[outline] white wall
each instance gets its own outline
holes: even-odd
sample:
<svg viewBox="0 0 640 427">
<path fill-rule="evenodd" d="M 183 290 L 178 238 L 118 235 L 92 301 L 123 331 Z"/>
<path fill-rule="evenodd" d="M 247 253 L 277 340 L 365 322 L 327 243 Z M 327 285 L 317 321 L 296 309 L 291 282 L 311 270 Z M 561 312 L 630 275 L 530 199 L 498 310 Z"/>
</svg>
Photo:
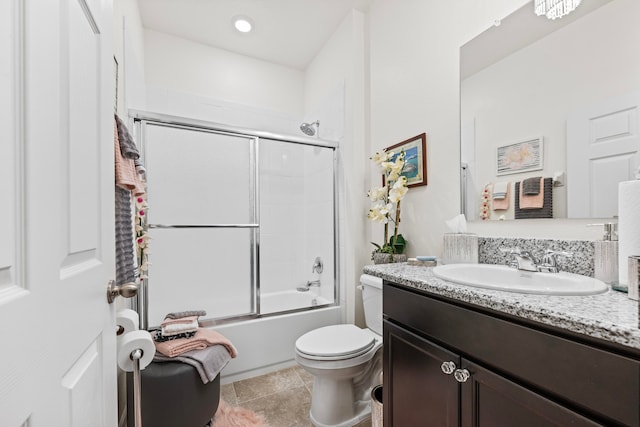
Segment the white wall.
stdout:
<svg viewBox="0 0 640 427">
<path fill-rule="evenodd" d="M 145 71 L 144 54 L 145 49 L 144 42 L 144 33 L 137 0 L 114 0 L 114 33 L 114 56 L 118 63 L 118 105 L 117 112 L 123 118 L 126 114 L 126 108 L 132 108 L 144 109 L 146 100 L 144 75 Z"/>
<path fill-rule="evenodd" d="M 411 0 L 400 2 L 389 0 L 374 0 L 369 11 L 371 94 L 371 134 L 372 152 L 423 132 L 427 133 L 428 186 L 411 189 L 403 202 L 401 231 L 409 241 L 408 255 L 442 254 L 442 234 L 447 231 L 444 222 L 460 212 L 459 191 L 459 47 L 472 38 L 526 3 L 524 0 L 489 0 L 482 2 L 467 0 L 450 1 L 446 0 L 429 1 Z M 597 239 L 600 229 L 584 227 L 584 221 L 541 221 L 514 224 L 504 228 L 504 236 L 574 238 Z M 484 235 L 503 233 L 493 230 L 504 222 L 491 226 L 483 222 L 470 225 L 471 231 Z M 381 227 L 372 227 L 371 240 L 380 242 L 382 235 Z M 378 182 L 378 173 L 371 167 L 370 182 Z"/>
<path fill-rule="evenodd" d="M 207 97 L 215 98 L 234 103 L 286 113 L 302 115 L 303 109 L 303 99 L 304 75 L 302 71 L 270 63 L 155 31 L 146 29 L 145 34 L 145 73 L 147 85 Z"/>
<path fill-rule="evenodd" d="M 346 308 L 346 320 L 362 326 L 364 322 L 360 292 L 356 290 L 363 267 L 369 261 L 369 254 L 365 248 L 368 244 L 364 220 L 367 209 L 366 200 L 366 162 L 362 160 L 368 157 L 368 147 L 366 117 L 368 91 L 366 59 L 366 14 L 360 10 L 353 10 L 343 21 L 340 26 L 307 68 L 305 79 L 305 116 L 307 120 L 321 119 L 320 134 L 324 136 L 325 129 L 329 127 L 329 133 L 339 135 L 339 208 L 340 212 L 339 223 L 341 240 L 339 245 L 340 257 L 341 305 Z"/>
</svg>

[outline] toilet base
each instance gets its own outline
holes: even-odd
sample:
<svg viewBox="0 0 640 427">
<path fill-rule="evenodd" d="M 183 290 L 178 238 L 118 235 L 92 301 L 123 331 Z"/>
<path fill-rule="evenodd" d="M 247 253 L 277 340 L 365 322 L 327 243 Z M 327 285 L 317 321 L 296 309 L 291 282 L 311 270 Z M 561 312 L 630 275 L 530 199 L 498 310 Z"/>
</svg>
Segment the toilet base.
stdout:
<svg viewBox="0 0 640 427">
<path fill-rule="evenodd" d="M 338 424 L 333 423 L 331 424 L 325 424 L 315 418 L 312 410 L 309 415 L 310 416 L 310 420 L 315 427 L 350 427 L 354 426 L 363 421 L 371 417 L 371 409 L 370 402 L 358 402 L 359 409 L 353 417 Z"/>
<path fill-rule="evenodd" d="M 381 371 L 382 357 L 381 351 L 377 351 L 373 359 L 363 365 L 356 366 L 331 372 L 331 375 L 315 375 L 311 401 L 310 418 L 315 427 L 351 427 L 370 417 L 371 411 L 370 395 L 372 387 L 377 384 L 377 380 Z M 310 372 L 315 370 L 306 367 Z"/>
</svg>

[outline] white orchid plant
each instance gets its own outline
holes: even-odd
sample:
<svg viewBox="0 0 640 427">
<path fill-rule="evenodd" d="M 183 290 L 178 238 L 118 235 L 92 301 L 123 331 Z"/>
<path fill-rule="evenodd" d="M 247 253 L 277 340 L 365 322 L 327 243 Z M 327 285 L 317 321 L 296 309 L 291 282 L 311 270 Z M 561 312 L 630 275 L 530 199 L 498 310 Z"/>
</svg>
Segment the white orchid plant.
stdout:
<svg viewBox="0 0 640 427">
<path fill-rule="evenodd" d="M 401 201 L 408 191 L 407 178 L 401 175 L 404 165 L 405 152 L 401 151 L 397 156 L 393 151 L 383 151 L 375 153 L 371 158 L 379 167 L 384 176 L 383 187 L 373 187 L 367 194 L 372 204 L 367 217 L 372 221 L 384 224 L 384 241 L 382 245 L 371 242 L 376 248 L 373 253 L 401 254 L 406 246 L 406 240 L 398 232 L 400 221 L 400 207 Z M 389 225 L 391 221 L 394 226 L 393 236 L 389 237 Z"/>
</svg>

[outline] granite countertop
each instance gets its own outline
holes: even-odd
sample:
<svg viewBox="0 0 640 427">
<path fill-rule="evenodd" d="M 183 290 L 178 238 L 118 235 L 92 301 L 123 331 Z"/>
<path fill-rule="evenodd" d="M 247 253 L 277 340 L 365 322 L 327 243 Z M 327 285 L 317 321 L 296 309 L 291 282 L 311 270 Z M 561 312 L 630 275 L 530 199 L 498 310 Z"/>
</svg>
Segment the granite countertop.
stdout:
<svg viewBox="0 0 640 427">
<path fill-rule="evenodd" d="M 610 290 L 605 293 L 591 296 L 558 296 L 523 294 L 519 293 L 498 291 L 455 284 L 435 277 L 431 267 L 411 266 L 404 263 L 369 265 L 363 268 L 364 273 L 379 277 L 397 284 L 508 314 L 596 338 L 605 340 L 640 350 L 639 303 L 628 298 L 627 294 Z"/>
</svg>

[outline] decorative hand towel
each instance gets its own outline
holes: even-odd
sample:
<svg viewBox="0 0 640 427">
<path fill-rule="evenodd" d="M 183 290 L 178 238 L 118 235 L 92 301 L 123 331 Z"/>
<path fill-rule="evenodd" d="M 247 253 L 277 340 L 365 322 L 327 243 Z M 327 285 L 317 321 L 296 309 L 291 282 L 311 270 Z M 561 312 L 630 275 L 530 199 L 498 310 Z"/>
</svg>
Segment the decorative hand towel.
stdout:
<svg viewBox="0 0 640 427">
<path fill-rule="evenodd" d="M 154 340 L 155 341 L 159 342 L 163 342 L 171 340 L 186 338 L 192 338 L 196 335 L 196 331 L 185 332 L 172 335 L 164 336 L 163 336 L 161 331 L 156 331 L 152 336 Z"/>
<path fill-rule="evenodd" d="M 504 199 L 507 195 L 507 191 L 509 184 L 509 182 L 498 182 L 493 185 L 493 199 L 495 200 L 499 200 Z"/>
<path fill-rule="evenodd" d="M 520 182 L 520 197 L 519 201 L 520 205 L 520 209 L 541 209 L 544 205 L 544 182 L 543 178 L 536 178 L 538 181 L 539 192 L 535 195 L 524 195 L 524 182 Z"/>
<path fill-rule="evenodd" d="M 133 161 L 124 157 L 121 153 L 120 143 L 119 141 L 117 129 L 114 124 L 114 144 L 115 166 L 115 180 L 117 186 L 125 190 L 136 190 L 137 185 L 136 178 L 137 173 Z"/>
<path fill-rule="evenodd" d="M 530 178 L 523 180 L 523 182 L 521 190 L 521 194 L 528 196 L 537 195 L 543 191 L 541 191 L 542 183 L 542 177 L 538 176 L 539 177 Z"/>
<path fill-rule="evenodd" d="M 202 310 L 186 310 L 188 311 L 174 312 L 169 313 L 165 316 L 165 320 L 168 319 L 177 319 L 185 317 L 194 316 L 206 316 L 206 311 Z"/>
<path fill-rule="evenodd" d="M 194 337 L 190 339 L 178 339 L 165 342 L 155 342 L 157 351 L 168 357 L 174 357 L 182 354 L 188 351 L 207 348 L 208 346 L 220 344 L 225 346 L 232 358 L 237 355 L 237 351 L 231 342 L 221 334 L 215 330 L 203 328 L 199 328 Z"/>
<path fill-rule="evenodd" d="M 120 143 L 120 147 L 122 156 L 128 159 L 135 160 L 139 159 L 140 155 L 134 140 L 130 134 L 123 121 L 119 117 L 118 115 L 115 115 L 115 119 L 118 136 Z"/>
<path fill-rule="evenodd" d="M 553 218 L 553 196 L 552 189 L 553 191 L 552 178 L 544 178 L 544 183 L 540 193 L 543 194 L 543 204 L 542 208 L 536 209 L 520 209 L 520 202 L 522 199 L 520 196 L 520 182 L 516 182 L 514 188 L 515 188 L 514 209 L 514 218 L 517 219 L 544 218 Z M 527 196 L 530 197 L 538 197 L 536 196 Z"/>
<path fill-rule="evenodd" d="M 162 328 L 163 327 L 170 325 L 189 325 L 193 323 L 195 320 L 196 324 L 199 316 L 195 315 L 189 315 L 191 316 L 187 316 L 178 318 L 168 318 L 166 317 L 161 324 Z"/>
<path fill-rule="evenodd" d="M 165 319 L 161 324 L 161 337 L 168 337 L 174 335 L 190 332 L 197 332 L 199 325 L 198 320 L 198 316 L 190 316 L 176 319 Z"/>
<path fill-rule="evenodd" d="M 115 246 L 116 252 L 115 256 L 116 266 L 116 284 L 122 284 L 136 281 L 137 277 L 136 273 L 135 260 L 133 221 L 131 205 L 131 192 L 115 185 Z"/>
<path fill-rule="evenodd" d="M 163 336 L 169 336 L 187 332 L 196 332 L 199 326 L 197 320 L 193 320 L 190 324 L 174 324 L 166 325 L 162 327 L 161 332 Z"/>
<path fill-rule="evenodd" d="M 172 362 L 179 361 L 194 366 L 198 372 L 204 384 L 214 380 L 216 377 L 232 358 L 228 350 L 222 345 L 214 345 L 201 350 L 195 350 L 189 351 L 173 358 L 165 356 L 157 352 L 154 357 L 154 362 Z"/>
<path fill-rule="evenodd" d="M 494 211 L 501 210 L 507 210 L 509 209 L 510 201 L 510 183 L 506 182 L 505 198 L 494 200 L 493 203 L 493 209 Z"/>
</svg>

